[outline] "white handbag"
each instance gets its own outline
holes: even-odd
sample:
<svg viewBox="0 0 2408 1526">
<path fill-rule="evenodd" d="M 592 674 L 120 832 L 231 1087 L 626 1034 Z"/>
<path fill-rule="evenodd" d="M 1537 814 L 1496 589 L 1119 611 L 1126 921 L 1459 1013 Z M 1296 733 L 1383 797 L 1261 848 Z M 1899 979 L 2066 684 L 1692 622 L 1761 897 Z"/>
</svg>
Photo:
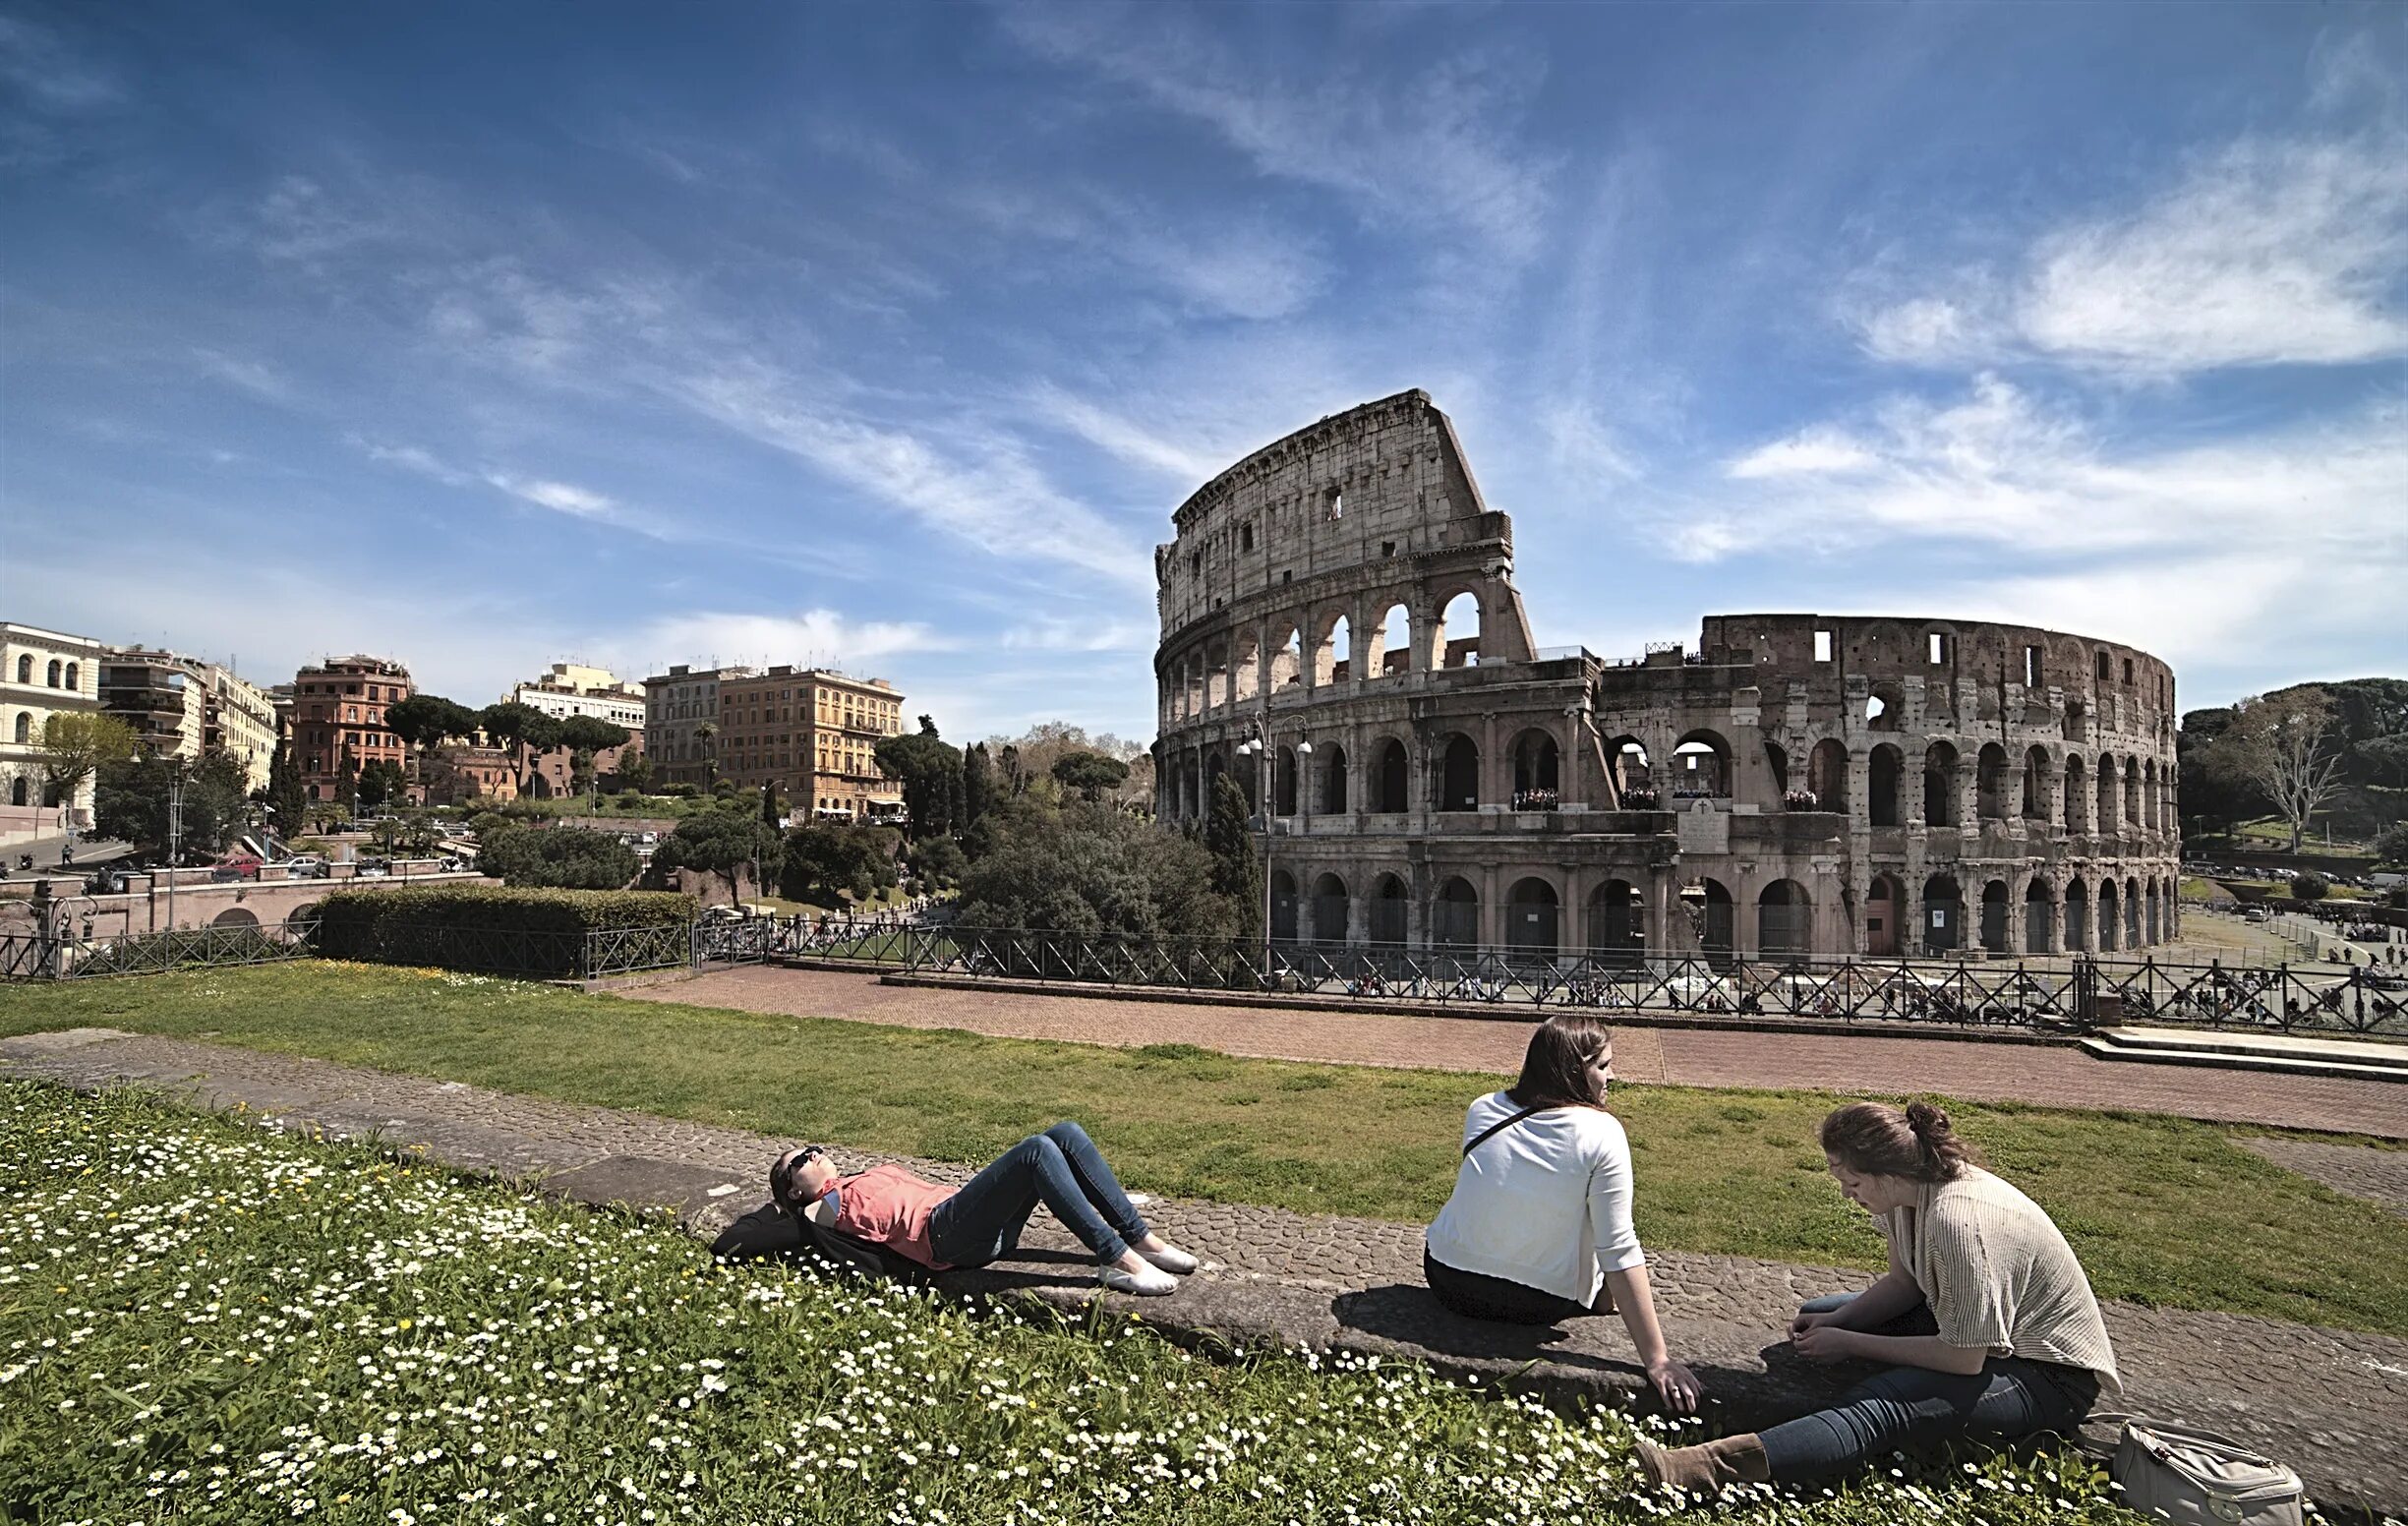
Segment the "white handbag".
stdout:
<svg viewBox="0 0 2408 1526">
<path fill-rule="evenodd" d="M 2295 1471 L 2225 1438 L 2200 1430 L 2122 1417 L 2123 1423 L 2121 1438 L 2111 1465 L 2111 1476 L 2122 1489 L 2123 1504 L 2138 1513 L 2184 1526 L 2305 1526 L 2305 1487 Z"/>
</svg>

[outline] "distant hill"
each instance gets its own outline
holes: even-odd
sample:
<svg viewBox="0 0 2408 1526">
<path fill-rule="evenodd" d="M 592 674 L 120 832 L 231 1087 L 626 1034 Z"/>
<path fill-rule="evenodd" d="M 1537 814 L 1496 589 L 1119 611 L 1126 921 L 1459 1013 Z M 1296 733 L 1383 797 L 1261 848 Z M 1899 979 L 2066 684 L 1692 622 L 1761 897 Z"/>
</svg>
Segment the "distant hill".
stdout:
<svg viewBox="0 0 2408 1526">
<path fill-rule="evenodd" d="M 2344 789 L 2326 812 L 2335 834 L 2364 842 L 2386 825 L 2408 815 L 2408 678 L 2364 677 L 2299 684 L 2269 693 L 2286 693 L 2298 688 L 2321 688 L 2332 705 L 2331 742 L 2342 750 Z M 2237 824 L 2271 814 L 2273 807 L 2255 788 L 2193 765 L 2204 747 L 2233 722 L 2235 706 L 2192 710 L 2183 714 L 2178 744 L 2181 808 L 2186 836 L 2227 833 Z"/>
</svg>

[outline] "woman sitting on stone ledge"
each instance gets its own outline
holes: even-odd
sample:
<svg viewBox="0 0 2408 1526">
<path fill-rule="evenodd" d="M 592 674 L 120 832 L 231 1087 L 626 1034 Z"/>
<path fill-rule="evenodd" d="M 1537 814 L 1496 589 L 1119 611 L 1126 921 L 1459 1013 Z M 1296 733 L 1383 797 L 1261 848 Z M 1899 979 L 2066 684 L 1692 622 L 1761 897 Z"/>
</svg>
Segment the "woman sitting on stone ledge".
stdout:
<svg viewBox="0 0 2408 1526">
<path fill-rule="evenodd" d="M 1802 1307 L 1789 1333 L 1797 1351 L 1815 1361 L 1862 1360 L 1884 1366 L 1828 1409 L 1762 1431 L 1670 1451 L 1640 1441 L 1641 1463 L 1656 1485 L 1699 1495 L 1738 1482 L 1800 1482 L 1845 1473 L 1902 1446 L 1963 1435 L 2001 1439 L 2077 1430 L 2103 1386 L 2120 1384 L 2108 1335 L 2087 1279 L 2053 1220 L 2022 1192 L 1985 1170 L 1937 1106 L 1857 1103 L 1828 1114 L 1820 1131 L 1828 1165 L 1847 1197 L 1870 1211 L 1889 1240 L 1889 1271 L 1861 1294 L 1815 1299 Z"/>
<path fill-rule="evenodd" d="M 880 1246 L 933 1271 L 982 1265 L 1009 1255 L 1040 1203 L 1094 1254 L 1105 1288 L 1144 1297 L 1176 1292 L 1177 1277 L 1198 1270 L 1199 1261 L 1153 1234 L 1130 1201 L 1108 1164 L 1078 1123 L 1063 1122 L 1019 1143 L 959 1189 L 929 1182 L 899 1165 L 884 1164 L 845 1177 L 821 1147 L 809 1146 L 781 1155 L 769 1173 L 772 1200 L 788 1215 L 808 1219 L 852 1240 Z"/>
<path fill-rule="evenodd" d="M 1645 1260 L 1631 1221 L 1632 1173 L 1626 1134 L 1604 1105 L 1612 1068 L 1612 1032 L 1600 1019 L 1584 1014 L 1557 1014 L 1533 1032 L 1517 1084 L 1470 1104 L 1456 1187 L 1426 1238 L 1424 1270 L 1430 1288 L 1443 1306 L 1464 1317 L 1534 1325 L 1618 1310 L 1656 1393 L 1668 1409 L 1683 1414 L 1695 1410 L 1701 1388 L 1693 1374 L 1669 1354 L 1656 1314 Z"/>
</svg>

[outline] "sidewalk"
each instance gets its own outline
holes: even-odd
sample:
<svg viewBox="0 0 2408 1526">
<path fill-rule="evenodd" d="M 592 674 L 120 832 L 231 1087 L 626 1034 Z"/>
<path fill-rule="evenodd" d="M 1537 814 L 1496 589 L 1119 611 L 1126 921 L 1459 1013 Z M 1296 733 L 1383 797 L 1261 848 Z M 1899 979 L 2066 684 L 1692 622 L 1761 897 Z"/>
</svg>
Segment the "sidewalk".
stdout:
<svg viewBox="0 0 2408 1526">
<path fill-rule="evenodd" d="M 127 1081 L 155 1085 L 210 1108 L 248 1107 L 284 1125 L 347 1136 L 375 1133 L 454 1168 L 544 1177 L 547 1188 L 577 1200 L 665 1206 L 705 1237 L 762 1202 L 766 1164 L 793 1142 L 633 1113 L 559 1103 L 311 1060 L 92 1027 L 0 1039 L 0 1074 L 96 1087 Z M 1617 1321 L 1580 1321 L 1566 1337 L 1454 1319 L 1439 1309 L 1420 1280 L 1420 1226 L 1212 1203 L 1155 1201 L 1145 1210 L 1163 1232 L 1212 1263 L 1169 1299 L 1112 1301 L 1180 1340 L 1208 1347 L 1286 1344 L 1416 1358 L 1446 1372 L 1558 1393 L 1626 1398 L 1640 1383 Z M 2119 1407 L 2222 1431 L 2292 1462 L 2327 1505 L 2408 1515 L 2408 1340 L 2232 1316 L 2115 1305 L 2105 1310 L 2128 1386 Z M 1793 1358 L 1779 1333 L 1803 1298 L 1865 1285 L 1866 1273 L 1697 1254 L 1651 1255 L 1669 1342 L 1702 1377 L 1725 1425 L 1754 1426 L 1805 1410 L 1835 1391 L 1835 1376 Z M 1065 1306 L 1102 1297 L 1070 1237 L 1042 1217 L 1018 1259 L 976 1271 L 946 1273 L 942 1285 L 959 1293 L 1032 1296 Z M 909 1161 L 935 1180 L 963 1180 L 964 1167 Z M 880 1158 L 839 1151 L 848 1171 Z"/>
<path fill-rule="evenodd" d="M 1685 1028 L 1630 1025 L 1615 1030 L 1615 1070 L 1624 1081 L 1717 1087 L 1804 1088 L 1878 1094 L 1928 1092 L 1973 1100 L 2168 1113 L 2197 1119 L 2408 1139 L 2408 1088 L 2380 1082 L 2095 1060 L 2070 1044 Z M 633 999 L 1127 1047 L 1183 1042 L 1235 1055 L 1327 1063 L 1411 1067 L 1511 1075 L 1518 1071 L 1533 1020 L 1266 1008 L 883 983 L 875 973 L 745 967 L 615 993 Z"/>
</svg>

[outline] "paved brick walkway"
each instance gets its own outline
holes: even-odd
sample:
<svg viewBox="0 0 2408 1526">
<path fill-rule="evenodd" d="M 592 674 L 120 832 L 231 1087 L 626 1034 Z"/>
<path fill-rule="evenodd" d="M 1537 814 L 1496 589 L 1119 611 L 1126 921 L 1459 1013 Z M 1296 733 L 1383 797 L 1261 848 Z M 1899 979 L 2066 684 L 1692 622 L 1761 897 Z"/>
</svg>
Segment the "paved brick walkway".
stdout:
<svg viewBox="0 0 2408 1526">
<path fill-rule="evenodd" d="M 0 1074 L 47 1079 L 88 1088 L 126 1082 L 154 1084 L 209 1107 L 246 1106 L 284 1124 L 347 1137 L 373 1133 L 460 1168 L 539 1176 L 566 1197 L 673 1207 L 689 1229 L 707 1236 L 759 1203 L 766 1164 L 791 1142 L 641 1114 L 559 1103 L 323 1062 L 94 1027 L 0 1039 Z M 1419 1274 L 1420 1226 L 1220 1204 L 1152 1201 L 1145 1211 L 1164 1233 L 1209 1261 L 1170 1299 L 1115 1301 L 1178 1338 L 1209 1344 L 1284 1343 L 1414 1357 L 1446 1371 L 1556 1391 L 1623 1398 L 1639 1385 L 1618 1321 L 1579 1321 L 1560 1336 L 1453 1319 L 1431 1300 Z M 2125 1407 L 2234 1434 L 2294 1462 L 2327 1503 L 2408 1514 L 2408 1340 L 2227 1315 L 2146 1309 L 2118 1303 L 2105 1310 L 2128 1383 Z M 1797 1302 L 1820 1293 L 1863 1286 L 1864 1273 L 1723 1257 L 1661 1252 L 1651 1256 L 1669 1341 L 1699 1373 L 1729 1425 L 1759 1425 L 1813 1405 L 1834 1392 L 1835 1375 L 1799 1363 L 1778 1336 Z M 947 1274 L 942 1283 L 964 1293 L 1037 1297 L 1062 1305 L 1102 1297 L 1070 1237 L 1043 1219 L 1019 1257 L 990 1268 Z M 936 1179 L 961 1180 L 963 1167 L 908 1161 Z M 848 1170 L 884 1157 L 843 1154 Z"/>
<path fill-rule="evenodd" d="M 1679 1028 L 1630 1025 L 1615 1030 L 1615 1070 L 1627 1080 L 1710 1086 L 1823 1089 L 1883 1094 L 1932 1092 L 1970 1099 L 2161 1112 L 2207 1120 L 2408 1138 L 2408 1085 L 2094 1059 L 2073 1046 L 1874 1036 Z M 868 973 L 747 967 L 619 993 L 637 999 L 1119 1046 L 1184 1042 L 1239 1056 L 1513 1074 L 1518 1068 L 1531 1027 L 1526 1020 L 1414 1016 L 1119 999 L 943 986 L 886 984 Z"/>
</svg>

